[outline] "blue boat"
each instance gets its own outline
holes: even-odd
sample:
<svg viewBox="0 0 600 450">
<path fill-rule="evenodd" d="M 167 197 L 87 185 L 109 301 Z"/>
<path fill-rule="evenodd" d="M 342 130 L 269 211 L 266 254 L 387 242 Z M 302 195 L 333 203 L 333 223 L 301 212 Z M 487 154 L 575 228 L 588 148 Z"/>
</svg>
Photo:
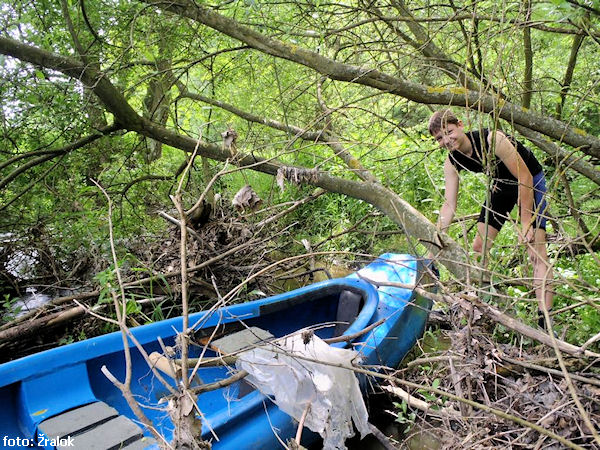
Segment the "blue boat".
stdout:
<svg viewBox="0 0 600 450">
<path fill-rule="evenodd" d="M 224 343 L 232 336 L 252 330 L 260 330 L 277 339 L 300 329 L 311 328 L 322 340 L 344 335 L 352 337 L 351 342 L 345 341 L 329 344 L 338 347 L 352 347 L 360 354 L 363 365 L 396 367 L 422 334 L 432 302 L 416 294 L 410 287 L 423 282 L 432 268 L 410 255 L 386 253 L 359 271 L 344 278 L 323 281 L 279 295 L 246 303 L 190 314 L 189 324 L 196 324 L 193 339 L 197 344 L 190 347 L 190 357 L 215 357 L 219 352 L 212 344 L 219 339 Z M 126 377 L 122 333 L 116 332 L 32 355 L 0 365 L 0 444 L 7 448 L 34 446 L 60 449 L 159 448 L 152 434 L 139 422 L 121 393 L 102 371 L 103 365 L 120 381 Z M 214 449 L 281 448 L 280 444 L 295 435 L 298 423 L 257 390 L 241 380 L 224 388 L 201 393 L 196 400 L 203 416 L 202 438 L 211 441 Z M 161 400 L 170 393 L 160 382 L 130 339 L 133 372 L 131 390 L 154 427 L 168 442 L 173 438 L 173 425 Z M 133 328 L 131 333 L 148 354 L 155 352 L 164 353 L 158 337 L 168 346 L 175 347 L 176 333 L 182 329 L 182 318 L 178 317 Z M 195 383 L 210 383 L 232 377 L 232 368 L 221 366 L 199 367 Z M 305 430 L 302 437 L 302 444 L 307 445 L 319 435 Z"/>
</svg>

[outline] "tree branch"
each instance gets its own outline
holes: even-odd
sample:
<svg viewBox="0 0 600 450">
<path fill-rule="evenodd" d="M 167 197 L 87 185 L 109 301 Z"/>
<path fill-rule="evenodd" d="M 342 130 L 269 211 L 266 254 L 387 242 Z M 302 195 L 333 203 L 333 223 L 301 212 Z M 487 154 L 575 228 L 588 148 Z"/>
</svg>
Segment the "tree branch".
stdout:
<svg viewBox="0 0 600 450">
<path fill-rule="evenodd" d="M 330 59 L 318 53 L 266 36 L 247 27 L 234 20 L 221 15 L 207 8 L 199 6 L 188 0 L 180 0 L 176 2 L 160 0 L 142 0 L 147 3 L 201 23 L 240 41 L 264 53 L 306 66 L 334 80 L 345 81 L 370 87 L 404 97 L 415 102 L 426 104 L 468 106 L 487 113 L 494 112 L 502 119 L 521 125 L 577 148 L 587 154 L 600 158 L 600 139 L 580 129 L 575 128 L 555 119 L 532 112 L 496 96 L 483 94 L 477 91 L 460 88 L 431 87 L 408 81 L 383 73 L 375 69 L 342 63 Z"/>
</svg>

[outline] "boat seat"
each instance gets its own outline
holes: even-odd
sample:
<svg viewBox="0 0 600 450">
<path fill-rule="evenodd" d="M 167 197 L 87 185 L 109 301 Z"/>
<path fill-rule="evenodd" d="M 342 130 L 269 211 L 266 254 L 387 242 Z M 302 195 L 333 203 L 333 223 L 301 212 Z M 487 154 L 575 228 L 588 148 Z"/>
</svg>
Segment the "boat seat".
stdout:
<svg viewBox="0 0 600 450">
<path fill-rule="evenodd" d="M 156 440 L 144 436 L 141 428 L 127 417 L 118 414 L 117 410 L 102 402 L 95 402 L 65 412 L 45 420 L 39 424 L 38 430 L 48 438 L 60 442 L 56 449 L 63 450 L 93 450 L 102 450 L 125 449 L 132 450 L 143 449 L 156 444 Z"/>
<path fill-rule="evenodd" d="M 334 329 L 334 337 L 341 336 L 349 327 L 357 317 L 362 306 L 362 301 L 363 299 L 361 294 L 348 290 L 343 290 L 340 294 L 336 318 L 336 325 Z"/>
<path fill-rule="evenodd" d="M 211 342 L 210 346 L 216 351 L 224 355 L 237 353 L 244 350 L 253 348 L 258 345 L 275 337 L 268 331 L 253 326 L 230 334 Z M 238 400 L 255 390 L 255 387 L 249 383 L 244 379 L 239 381 Z"/>
<path fill-rule="evenodd" d="M 243 350 L 255 347 L 257 345 L 274 337 L 270 332 L 254 326 L 227 335 L 211 342 L 209 346 L 223 355 L 238 353 Z"/>
</svg>

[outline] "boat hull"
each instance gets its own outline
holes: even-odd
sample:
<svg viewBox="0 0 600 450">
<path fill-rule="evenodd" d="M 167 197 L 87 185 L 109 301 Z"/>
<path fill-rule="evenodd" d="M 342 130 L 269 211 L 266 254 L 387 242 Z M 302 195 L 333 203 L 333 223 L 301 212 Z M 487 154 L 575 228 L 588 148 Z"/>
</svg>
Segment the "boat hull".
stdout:
<svg viewBox="0 0 600 450">
<path fill-rule="evenodd" d="M 409 255 L 385 254 L 363 269 L 345 278 L 325 281 L 269 298 L 189 315 L 189 321 L 196 331 L 194 339 L 199 342 L 206 337 L 247 327 L 258 327 L 276 337 L 282 337 L 299 329 L 313 327 L 315 334 L 324 339 L 340 334 L 350 336 L 380 321 L 380 325 L 353 340 L 352 345 L 361 356 L 363 364 L 396 367 L 422 333 L 431 305 L 430 301 L 415 294 L 413 289 L 384 285 L 391 282 L 414 286 L 427 272 L 421 263 Z M 117 332 L 36 354 L 0 365 L 0 439 L 31 440 L 37 444 L 45 429 L 62 420 L 57 426 L 71 425 L 68 413 L 91 404 L 106 405 L 116 418 L 124 416 L 136 422 L 135 416 L 120 392 L 101 370 L 104 366 L 119 380 L 124 380 L 126 374 L 122 334 Z M 239 449 L 254 448 L 277 448 L 280 439 L 284 442 L 295 435 L 298 424 L 259 392 L 248 387 L 247 383 L 240 381 L 225 388 L 200 394 L 198 404 L 203 413 L 203 439 L 212 440 L 213 448 Z M 155 376 L 132 340 L 128 339 L 132 362 L 132 377 L 131 390 L 155 428 L 168 442 L 173 436 L 173 425 L 160 400 L 169 393 Z M 183 319 L 179 317 L 130 329 L 132 335 L 148 354 L 162 351 L 156 337 L 161 337 L 165 345 L 174 347 L 176 334 L 182 330 Z M 228 378 L 232 372 L 230 367 L 201 367 L 193 384 L 208 383 Z M 342 329 L 337 326 L 316 326 L 334 323 L 353 307 L 358 308 L 349 327 Z M 213 349 L 199 345 L 190 347 L 190 357 L 217 355 Z M 135 438 L 128 438 L 127 443 L 141 448 L 157 446 L 152 440 L 140 440 L 137 433 Z M 317 438 L 316 434 L 306 430 L 303 435 L 304 445 Z M 88 448 L 95 438 L 90 430 L 90 439 L 82 448 Z M 54 448 L 55 442 L 46 442 L 45 448 Z M 347 341 L 331 345 L 347 347 Z M 140 429 L 144 436 L 150 436 L 149 431 Z M 351 298 L 346 304 L 342 298 Z"/>
</svg>

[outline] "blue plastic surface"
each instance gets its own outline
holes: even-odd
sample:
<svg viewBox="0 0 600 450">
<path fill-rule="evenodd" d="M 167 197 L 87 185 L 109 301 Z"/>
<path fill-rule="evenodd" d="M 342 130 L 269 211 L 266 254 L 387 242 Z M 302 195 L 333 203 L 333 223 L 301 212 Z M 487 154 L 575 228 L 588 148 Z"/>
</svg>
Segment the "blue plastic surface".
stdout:
<svg viewBox="0 0 600 450">
<path fill-rule="evenodd" d="M 347 288 L 362 293 L 364 303 L 358 317 L 343 334 L 351 335 L 382 319 L 384 323 L 354 341 L 354 348 L 361 353 L 363 364 L 396 366 L 422 334 L 431 302 L 415 296 L 412 289 L 380 285 L 383 281 L 413 285 L 424 269 L 413 256 L 387 253 L 355 274 L 345 278 L 325 281 L 269 298 L 223 308 L 211 313 L 199 312 L 190 315 L 189 322 L 198 330 L 242 321 L 248 326 L 260 326 L 278 337 L 300 328 L 335 320 L 338 293 Z M 35 436 L 37 425 L 47 418 L 76 407 L 95 401 L 103 401 L 134 420 L 134 415 L 118 390 L 99 370 L 105 365 L 117 379 L 123 380 L 125 373 L 122 338 L 120 331 L 32 355 L 0 366 L 0 436 L 28 438 Z M 225 389 L 202 394 L 197 401 L 204 415 L 203 439 L 212 439 L 212 430 L 221 440 L 213 442 L 213 448 L 271 448 L 278 443 L 272 432 L 275 428 L 283 441 L 295 434 L 296 426 L 294 421 L 258 392 L 254 391 L 241 398 L 237 398 L 240 386 L 237 382 Z M 133 343 L 129 341 L 133 365 L 132 392 L 147 405 L 159 406 L 158 400 L 168 392 L 155 378 Z M 148 353 L 161 350 L 156 337 L 161 337 L 167 345 L 173 345 L 175 334 L 182 329 L 182 318 L 179 317 L 130 329 L 132 334 Z M 157 409 L 146 409 L 146 413 L 155 426 L 167 439 L 171 438 L 173 425 L 165 412 Z M 200 369 L 199 376 L 206 383 L 231 376 L 226 367 Z M 323 327 L 316 332 L 322 337 L 331 337 L 332 327 Z M 307 430 L 304 443 L 317 436 Z"/>
</svg>

